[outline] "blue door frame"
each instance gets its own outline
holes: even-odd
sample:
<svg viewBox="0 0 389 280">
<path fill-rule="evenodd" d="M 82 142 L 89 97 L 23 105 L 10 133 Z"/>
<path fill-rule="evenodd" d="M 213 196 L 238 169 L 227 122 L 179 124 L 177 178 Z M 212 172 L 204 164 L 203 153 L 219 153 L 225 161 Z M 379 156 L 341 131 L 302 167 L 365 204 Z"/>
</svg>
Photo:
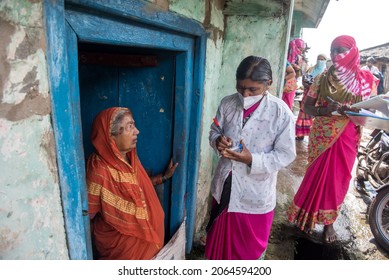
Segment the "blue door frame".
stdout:
<svg viewBox="0 0 389 280">
<path fill-rule="evenodd" d="M 175 116 L 179 121 L 175 121 L 174 143 L 184 143 L 174 146 L 175 161 L 180 162 L 180 168 L 174 177 L 172 187 L 171 232 L 176 231 L 183 220 L 186 211 L 186 253 L 191 252 L 194 231 L 196 196 L 196 189 L 200 148 L 200 136 L 203 94 L 205 58 L 206 33 L 200 24 L 172 13 L 160 10 L 149 2 L 131 0 L 118 3 L 114 0 L 61 0 L 45 0 L 45 17 L 47 36 L 47 55 L 52 103 L 53 124 L 57 149 L 57 154 L 62 200 L 70 259 L 92 259 L 91 255 L 85 179 L 85 162 L 82 143 L 78 78 L 78 51 L 77 46 L 79 42 L 87 42 L 169 50 L 177 52 L 176 61 L 176 107 Z"/>
</svg>

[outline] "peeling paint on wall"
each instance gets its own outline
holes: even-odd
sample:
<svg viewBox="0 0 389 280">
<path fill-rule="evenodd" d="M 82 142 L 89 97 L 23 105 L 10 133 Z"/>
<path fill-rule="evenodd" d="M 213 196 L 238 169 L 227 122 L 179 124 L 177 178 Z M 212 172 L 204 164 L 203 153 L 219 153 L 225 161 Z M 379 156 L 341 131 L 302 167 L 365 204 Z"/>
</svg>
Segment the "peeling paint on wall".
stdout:
<svg viewBox="0 0 389 280">
<path fill-rule="evenodd" d="M 169 7 L 170 11 L 173 11 L 178 13 L 188 18 L 190 18 L 199 21 L 197 22 L 202 22 L 204 21 L 205 11 L 205 2 L 209 0 L 195 0 L 197 1 L 189 0 L 169 0 Z"/>
<path fill-rule="evenodd" d="M 273 82 L 270 90 L 272 94 L 276 95 L 279 90 L 282 83 L 280 79 L 282 76 L 282 69 L 284 58 L 284 50 L 287 26 L 287 20 L 283 18 L 262 18 L 247 16 L 229 16 L 227 22 L 227 27 L 225 43 L 223 51 L 223 58 L 222 77 L 232 77 L 225 80 L 220 89 L 230 90 L 235 88 L 235 71 L 242 59 L 249 55 L 261 56 L 267 58 L 272 66 L 273 76 Z"/>
<path fill-rule="evenodd" d="M 0 233 L 0 259 L 68 259 L 68 253 L 58 181 L 58 174 L 53 134 L 50 114 L 51 110 L 45 54 L 45 40 L 42 19 L 42 1 L 12 0 L 2 0 L 0 4 L 0 35 L 2 39 L 0 46 L 0 167 Z"/>
<path fill-rule="evenodd" d="M 34 27 L 39 28 L 43 28 L 42 19 L 42 0 L 2 0 L 0 3 L 0 17 L 6 20 L 11 21 L 17 25 Z"/>
<path fill-rule="evenodd" d="M 47 158 L 47 147 L 51 145 L 47 134 L 50 134 L 50 117 L 35 116 L 28 120 L 15 122 L 0 119 L 0 164 L 2 168 L 0 195 L 0 240 L 5 243 L 0 243 L 0 258 L 5 259 L 67 259 L 67 252 L 59 190 L 56 177 L 53 173 L 53 162 Z"/>
<path fill-rule="evenodd" d="M 1 77 L 0 92 L 1 103 L 0 104 L 0 116 L 10 120 L 19 120 L 36 114 L 43 115 L 49 114 L 51 110 L 50 105 L 50 100 L 48 96 L 48 86 L 46 64 L 44 52 L 41 48 L 42 32 L 34 29 L 27 33 L 25 27 L 14 26 L 9 22 L 1 20 L 1 23 L 4 28 L 4 35 L 6 43 L 4 47 L 0 49 L 0 56 L 4 62 L 4 73 Z"/>
</svg>

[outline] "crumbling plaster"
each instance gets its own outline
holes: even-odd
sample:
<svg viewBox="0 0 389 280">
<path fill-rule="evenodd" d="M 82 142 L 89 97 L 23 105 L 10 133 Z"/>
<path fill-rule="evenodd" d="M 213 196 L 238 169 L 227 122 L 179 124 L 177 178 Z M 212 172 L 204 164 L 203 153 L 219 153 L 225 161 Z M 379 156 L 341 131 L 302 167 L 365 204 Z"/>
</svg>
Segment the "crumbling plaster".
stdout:
<svg viewBox="0 0 389 280">
<path fill-rule="evenodd" d="M 68 255 L 58 181 L 54 139 L 51 121 L 51 110 L 45 54 L 46 46 L 43 25 L 42 1 L 10 0 L 0 1 L 0 35 L 2 39 L 0 46 L 0 160 L 1 169 L 0 186 L 0 259 L 67 259 Z"/>
</svg>

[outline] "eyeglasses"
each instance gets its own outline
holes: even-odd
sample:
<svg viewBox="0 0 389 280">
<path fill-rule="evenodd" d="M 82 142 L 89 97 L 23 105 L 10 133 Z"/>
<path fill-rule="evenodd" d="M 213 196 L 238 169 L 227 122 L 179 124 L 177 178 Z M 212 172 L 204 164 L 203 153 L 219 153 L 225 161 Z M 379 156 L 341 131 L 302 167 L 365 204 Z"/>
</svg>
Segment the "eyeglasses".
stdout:
<svg viewBox="0 0 389 280">
<path fill-rule="evenodd" d="M 135 121 L 131 121 L 127 123 L 124 127 L 125 130 L 127 131 L 131 131 L 135 126 Z"/>
</svg>

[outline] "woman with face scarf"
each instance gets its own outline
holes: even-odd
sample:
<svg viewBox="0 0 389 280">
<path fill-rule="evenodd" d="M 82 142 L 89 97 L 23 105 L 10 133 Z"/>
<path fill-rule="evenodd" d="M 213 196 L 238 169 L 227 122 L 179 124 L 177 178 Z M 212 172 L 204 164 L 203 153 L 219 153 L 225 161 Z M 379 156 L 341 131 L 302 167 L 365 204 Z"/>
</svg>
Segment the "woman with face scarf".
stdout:
<svg viewBox="0 0 389 280">
<path fill-rule="evenodd" d="M 298 117 L 296 123 L 296 140 L 303 140 L 305 136 L 309 136 L 311 125 L 312 127 L 312 122 L 313 116 L 309 115 L 304 112 L 304 106 L 307 95 L 312 82 L 314 78 L 326 70 L 326 59 L 327 61 L 326 55 L 322 54 L 318 54 L 317 61 L 315 65 L 309 69 L 307 71 L 304 75 L 302 80 L 304 88 L 303 96 L 301 101 L 300 106 Z"/>
<path fill-rule="evenodd" d="M 302 230 L 308 233 L 312 232 L 317 224 L 324 224 L 323 236 L 325 241 L 330 243 L 335 241 L 337 237 L 333 224 L 336 220 L 350 183 L 352 169 L 357 153 L 357 148 L 360 137 L 360 129 L 345 115 L 344 111 L 356 111 L 349 106 L 369 98 L 373 85 L 373 76 L 370 72 L 360 69 L 359 52 L 353 37 L 344 35 L 334 39 L 331 45 L 331 57 L 333 64 L 330 68 L 315 79 L 309 90 L 304 109 L 306 113 L 315 117 L 309 137 L 308 156 L 308 167 L 302 182 L 287 212 L 289 220 L 295 223 Z"/>
<path fill-rule="evenodd" d="M 282 99 L 288 106 L 292 111 L 293 107 L 294 99 L 297 87 L 298 87 L 296 79 L 301 75 L 301 69 L 303 60 L 302 55 L 306 47 L 305 42 L 301 39 L 298 38 L 293 40 L 289 43 L 288 54 L 286 67 L 285 80 L 285 84 L 289 83 L 293 83 L 294 87 L 290 86 L 284 87 L 284 91 L 282 95 Z"/>
<path fill-rule="evenodd" d="M 269 93 L 269 88 L 272 82 L 272 72 L 269 61 L 263 57 L 249 56 L 242 61 L 236 71 L 236 92 L 223 98 L 218 108 L 215 119 L 215 123 L 211 125 L 209 138 L 210 144 L 219 156 L 219 160 L 212 182 L 213 205 L 207 229 L 207 234 L 205 254 L 208 259 L 217 260 L 223 259 L 244 260 L 263 258 L 267 245 L 273 218 L 276 201 L 276 183 L 278 171 L 292 162 L 296 155 L 295 147 L 294 122 L 292 113 L 283 101 Z"/>
<path fill-rule="evenodd" d="M 303 54 L 306 48 L 306 44 L 303 39 L 297 38 L 292 40 L 289 44 L 287 61 L 291 64 L 295 71 L 297 76 L 301 75 L 302 57 Z"/>
</svg>

